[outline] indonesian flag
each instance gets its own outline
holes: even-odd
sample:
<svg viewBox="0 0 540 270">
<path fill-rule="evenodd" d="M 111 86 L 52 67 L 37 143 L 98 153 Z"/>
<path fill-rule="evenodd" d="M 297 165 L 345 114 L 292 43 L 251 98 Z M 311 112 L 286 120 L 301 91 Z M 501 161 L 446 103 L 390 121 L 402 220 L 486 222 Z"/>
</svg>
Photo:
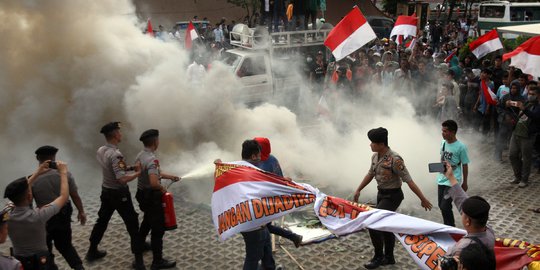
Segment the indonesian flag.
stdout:
<svg viewBox="0 0 540 270">
<path fill-rule="evenodd" d="M 324 45 L 328 47 L 332 52 L 337 61 L 338 61 L 352 53 L 367 43 L 376 38 L 376 34 L 375 33 L 358 7 L 354 7 L 352 11 L 350 12 L 333 28 L 324 42 Z"/>
<path fill-rule="evenodd" d="M 476 40 L 470 43 L 469 46 L 470 51 L 475 55 L 477 59 L 480 59 L 484 56 L 490 53 L 498 50 L 504 48 L 499 38 L 497 31 L 495 29 L 481 36 Z"/>
<path fill-rule="evenodd" d="M 154 34 L 152 26 L 151 21 L 149 18 L 147 22 L 147 27 L 146 34 L 150 35 L 150 36 L 154 37 Z"/>
<path fill-rule="evenodd" d="M 324 226 L 335 235 L 341 236 L 353 233 L 366 228 L 394 233 L 420 269 L 431 270 L 436 269 L 438 259 L 442 256 L 466 234 L 464 230 L 430 221 L 390 211 L 372 208 L 366 205 L 356 203 L 324 194 L 317 189 L 307 184 L 297 183 L 271 173 L 263 171 L 244 161 L 226 163 L 217 163 L 214 176 L 215 182 L 211 205 L 213 223 L 221 241 L 228 239 L 236 233 L 255 230 L 284 215 L 312 206 L 316 215 Z M 498 269 L 508 270 L 519 269 L 526 264 L 530 269 L 538 270 L 534 265 L 540 262 L 539 247 L 515 240 L 510 241 L 498 239 L 495 251 Z"/>
<path fill-rule="evenodd" d="M 496 105 L 497 103 L 497 98 L 495 93 L 490 89 L 485 80 L 482 80 L 481 82 L 481 86 L 483 93 L 483 95 L 486 101 L 489 105 Z"/>
<path fill-rule="evenodd" d="M 509 53 L 503 54 L 503 62 L 511 58 L 511 65 L 521 69 L 524 73 L 529 74 L 535 77 L 540 77 L 540 36 L 536 36 L 528 40 L 519 46 L 513 51 Z"/>
<path fill-rule="evenodd" d="M 416 36 L 417 32 L 417 28 L 418 18 L 415 16 L 398 16 L 398 17 L 393 28 L 391 32 L 390 37 L 401 35 L 402 35 L 406 38 L 409 36 Z"/>
<path fill-rule="evenodd" d="M 191 49 L 192 47 L 192 41 L 199 37 L 199 36 L 194 26 L 191 21 L 190 21 L 187 28 L 185 39 L 185 48 L 187 49 Z"/>
<path fill-rule="evenodd" d="M 456 54 L 457 52 L 457 50 L 454 50 L 452 53 L 447 56 L 444 60 L 445 63 L 449 63 Z"/>
<path fill-rule="evenodd" d="M 328 104 L 324 95 L 321 95 L 317 106 L 317 110 L 319 115 L 329 117 L 330 115 L 330 110 Z"/>
</svg>

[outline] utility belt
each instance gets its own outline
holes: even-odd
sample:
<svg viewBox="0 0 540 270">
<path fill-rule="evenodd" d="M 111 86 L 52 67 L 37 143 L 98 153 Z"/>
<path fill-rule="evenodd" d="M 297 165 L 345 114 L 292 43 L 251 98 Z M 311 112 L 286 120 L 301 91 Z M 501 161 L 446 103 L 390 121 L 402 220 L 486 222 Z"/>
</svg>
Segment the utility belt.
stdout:
<svg viewBox="0 0 540 270">
<path fill-rule="evenodd" d="M 128 186 L 122 187 L 116 189 L 108 188 L 102 186 L 102 193 L 105 194 L 117 195 L 119 194 L 123 195 L 124 194 L 128 194 L 130 193 L 129 188 Z"/>
<path fill-rule="evenodd" d="M 58 269 L 56 265 L 55 266 L 51 253 L 47 252 L 42 252 L 29 256 L 19 256 L 15 255 L 14 257 L 22 263 L 23 269 L 44 270 L 53 270 Z"/>
</svg>

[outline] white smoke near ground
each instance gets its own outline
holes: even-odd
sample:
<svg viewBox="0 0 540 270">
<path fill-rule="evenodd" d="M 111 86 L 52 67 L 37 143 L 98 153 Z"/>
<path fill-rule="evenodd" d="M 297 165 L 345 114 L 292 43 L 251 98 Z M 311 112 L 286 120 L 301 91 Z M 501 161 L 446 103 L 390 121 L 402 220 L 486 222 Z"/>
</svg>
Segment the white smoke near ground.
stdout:
<svg viewBox="0 0 540 270">
<path fill-rule="evenodd" d="M 339 112 L 333 116 L 334 122 L 315 117 L 318 96 L 305 91 L 295 112 L 283 107 L 265 103 L 252 109 L 231 101 L 242 86 L 228 67 L 214 63 L 204 79 L 202 87 L 194 87 L 187 81 L 186 70 L 189 56 L 176 41 L 164 42 L 142 34 L 145 22 L 139 21 L 134 15 L 134 8 L 128 0 L 110 1 L 5 1 L 0 4 L 0 14 L 8 24 L 0 25 L 0 58 L 3 62 L 0 66 L 0 113 L 2 148 L 0 169 L 3 173 L 0 189 L 19 176 L 31 173 L 36 165 L 33 152 L 39 145 L 50 144 L 59 147 L 58 159 L 67 161 L 81 189 L 97 190 L 101 184 L 101 172 L 95 160 L 95 150 L 105 141 L 98 131 L 103 124 L 112 121 L 123 121 L 124 140 L 119 147 L 130 161 L 142 147 L 137 137 L 148 128 L 160 129 L 160 145 L 158 152 L 163 170 L 182 176 L 191 174 L 177 187 L 188 186 L 187 198 L 208 204 L 212 190 L 212 162 L 219 157 L 225 162 L 240 159 L 241 143 L 246 139 L 260 136 L 270 138 L 273 153 L 279 159 L 285 174 L 323 189 L 338 190 L 343 196 L 353 192 L 369 169 L 372 155 L 366 131 L 381 126 L 388 129 L 390 147 L 401 154 L 413 178 L 435 206 L 436 192 L 435 175 L 427 174 L 427 163 L 439 161 L 440 123 L 416 117 L 415 110 L 404 97 L 380 96 L 378 86 L 372 86 L 371 98 L 354 102 L 342 101 Z M 375 201 L 376 184 L 374 180 L 362 194 L 361 201 Z M 408 191 L 404 207 L 419 207 L 419 200 Z M 288 70 L 301 69 L 289 62 Z"/>
</svg>

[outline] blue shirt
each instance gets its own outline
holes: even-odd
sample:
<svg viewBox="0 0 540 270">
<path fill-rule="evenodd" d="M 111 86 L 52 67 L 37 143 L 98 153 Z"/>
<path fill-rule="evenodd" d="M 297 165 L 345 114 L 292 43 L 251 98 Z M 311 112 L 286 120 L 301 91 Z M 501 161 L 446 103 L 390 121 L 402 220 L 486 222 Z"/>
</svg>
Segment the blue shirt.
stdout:
<svg viewBox="0 0 540 270">
<path fill-rule="evenodd" d="M 283 175 L 279 162 L 274 156 L 270 154 L 267 160 L 259 162 L 258 164 L 254 164 L 260 169 L 269 172 L 273 173 L 279 176 L 283 176 Z"/>
<path fill-rule="evenodd" d="M 503 97 L 510 92 L 510 88 L 509 87 L 505 85 L 501 85 L 498 90 L 496 96 L 497 94 L 497 99 L 500 101 L 502 98 Z"/>
<path fill-rule="evenodd" d="M 441 153 L 441 161 L 448 161 L 452 166 L 453 171 L 454 175 L 460 184 L 462 183 L 462 165 L 469 164 L 468 152 L 467 147 L 462 143 L 458 140 L 450 144 L 443 139 L 441 146 L 440 155 Z M 438 185 L 442 185 L 451 186 L 451 185 L 447 177 L 440 173 L 439 173 L 437 177 L 437 181 Z"/>
</svg>

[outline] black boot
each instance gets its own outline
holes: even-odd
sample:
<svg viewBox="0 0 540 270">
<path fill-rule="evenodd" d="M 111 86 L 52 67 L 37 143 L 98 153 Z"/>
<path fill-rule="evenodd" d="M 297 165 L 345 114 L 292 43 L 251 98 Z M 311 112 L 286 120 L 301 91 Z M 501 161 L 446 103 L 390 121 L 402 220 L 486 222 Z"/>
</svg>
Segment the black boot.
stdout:
<svg viewBox="0 0 540 270">
<path fill-rule="evenodd" d="M 375 256 L 369 263 L 365 264 L 364 265 L 365 268 L 370 269 L 375 269 L 382 265 L 384 258 L 383 256 Z"/>
<path fill-rule="evenodd" d="M 97 247 L 95 248 L 90 248 L 87 253 L 85 258 L 89 261 L 93 261 L 104 257 L 107 255 L 107 252 L 98 250 Z"/>
<path fill-rule="evenodd" d="M 380 265 L 391 265 L 395 264 L 395 260 L 393 255 L 385 255 L 382 261 L 382 264 Z"/>
<path fill-rule="evenodd" d="M 155 261 L 152 263 L 151 268 L 152 270 L 163 269 L 171 268 L 176 266 L 176 261 L 170 261 L 162 258 L 162 259 Z"/>
</svg>

